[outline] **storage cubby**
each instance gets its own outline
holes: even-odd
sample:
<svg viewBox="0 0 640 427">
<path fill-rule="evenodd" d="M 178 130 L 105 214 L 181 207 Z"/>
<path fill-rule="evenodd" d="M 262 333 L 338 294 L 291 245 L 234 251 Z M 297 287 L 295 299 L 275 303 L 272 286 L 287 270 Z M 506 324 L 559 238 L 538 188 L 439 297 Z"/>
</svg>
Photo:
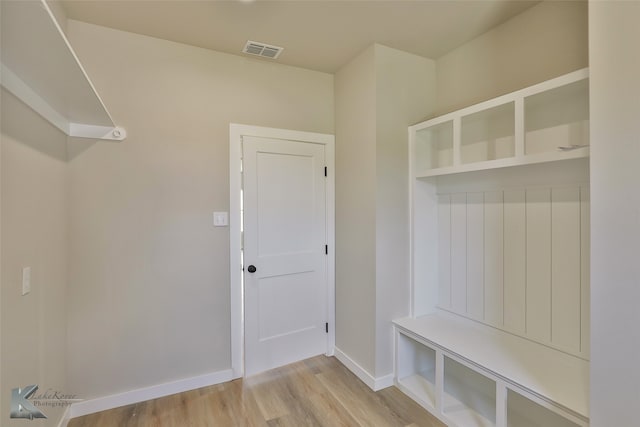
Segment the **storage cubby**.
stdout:
<svg viewBox="0 0 640 427">
<path fill-rule="evenodd" d="M 515 157 L 515 102 L 509 103 L 481 111 L 462 117 L 461 126 L 461 163 L 465 164 L 470 163 Z"/>
<path fill-rule="evenodd" d="M 411 394 L 414 399 L 424 406 L 435 408 L 436 402 L 435 374 L 436 368 L 436 350 L 421 344 L 403 334 L 399 334 L 397 343 L 398 347 L 397 351 L 398 365 L 397 382 L 403 388 L 406 393 Z"/>
<path fill-rule="evenodd" d="M 588 70 L 581 70 L 409 127 L 411 226 L 411 316 L 394 320 L 397 346 L 395 380 L 399 388 L 451 427 L 587 427 L 589 423 L 590 246 Z"/>
<path fill-rule="evenodd" d="M 524 98 L 525 136 L 525 155 L 532 155 L 547 152 L 556 152 L 560 150 L 580 149 L 589 145 L 589 107 L 588 84 L 586 79 L 548 90 Z"/>
<path fill-rule="evenodd" d="M 542 406 L 511 390 L 508 390 L 507 397 L 507 427 L 580 427 L 580 425 L 573 422 Z"/>
<path fill-rule="evenodd" d="M 588 427 L 589 363 L 584 360 L 445 311 L 437 311 L 426 316 L 394 320 L 397 342 L 396 369 L 396 384 L 402 391 L 450 426 L 464 427 L 487 426 L 505 427 L 509 426 Z"/>
<path fill-rule="evenodd" d="M 588 70 L 578 71 L 414 125 L 409 128 L 411 154 L 414 160 L 412 166 L 413 176 L 420 178 L 452 174 L 587 157 L 589 153 L 589 123 Z"/>
<path fill-rule="evenodd" d="M 446 356 L 444 362 L 444 395 L 442 411 L 445 417 L 451 420 L 457 425 L 463 427 L 492 427 L 496 425 L 496 383 L 490 379 Z"/>
<path fill-rule="evenodd" d="M 417 170 L 429 170 L 453 166 L 453 121 L 447 121 L 416 131 L 415 158 L 415 166 Z"/>
</svg>

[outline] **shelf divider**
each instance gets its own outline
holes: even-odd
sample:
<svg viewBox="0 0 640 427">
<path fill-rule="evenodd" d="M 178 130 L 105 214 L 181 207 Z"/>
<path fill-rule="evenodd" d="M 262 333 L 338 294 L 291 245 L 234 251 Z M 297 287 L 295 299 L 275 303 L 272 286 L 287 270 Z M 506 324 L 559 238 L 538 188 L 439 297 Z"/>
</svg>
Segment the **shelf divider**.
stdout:
<svg viewBox="0 0 640 427">
<path fill-rule="evenodd" d="M 524 157 L 525 153 L 525 135 L 524 112 L 524 98 L 520 97 L 515 99 L 515 157 L 518 158 Z"/>
<path fill-rule="evenodd" d="M 416 171 L 414 178 L 421 178 L 513 166 L 578 158 L 589 157 L 588 142 L 577 143 L 573 141 L 566 142 L 560 141 L 559 146 L 577 147 L 571 156 L 565 151 L 546 148 L 537 152 L 530 152 L 527 147 L 527 112 L 526 99 L 535 95 L 539 95 L 569 88 L 569 94 L 588 86 L 587 81 L 589 74 L 588 69 L 582 69 L 520 90 L 419 123 L 409 127 L 409 132 L 413 134 L 430 129 L 449 121 L 453 124 L 452 158 L 451 165 L 431 167 Z M 493 109 L 509 103 L 514 103 L 514 145 L 513 156 L 465 163 L 462 156 L 462 132 L 463 118 Z M 560 138 L 567 138 L 568 130 L 563 132 L 557 132 Z M 588 125 L 588 119 L 581 122 L 583 134 L 584 127 Z M 581 101 L 579 91 L 576 100 Z M 548 131 L 547 127 L 541 130 Z M 578 138 L 573 134 L 573 139 Z M 412 161 L 417 162 L 415 157 Z"/>
<path fill-rule="evenodd" d="M 453 167 L 458 167 L 462 164 L 461 147 L 461 143 L 462 139 L 461 134 L 461 116 L 458 116 L 453 119 Z"/>
</svg>

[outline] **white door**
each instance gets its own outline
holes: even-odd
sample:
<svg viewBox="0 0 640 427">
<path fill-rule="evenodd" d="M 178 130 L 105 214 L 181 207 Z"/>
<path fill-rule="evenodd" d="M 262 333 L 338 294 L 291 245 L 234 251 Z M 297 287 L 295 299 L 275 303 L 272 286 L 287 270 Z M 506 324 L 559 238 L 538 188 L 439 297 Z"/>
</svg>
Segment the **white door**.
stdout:
<svg viewBox="0 0 640 427">
<path fill-rule="evenodd" d="M 243 136 L 244 277 L 245 289 L 245 374 L 250 375 L 327 352 L 327 334 L 325 328 L 327 317 L 327 257 L 325 253 L 327 230 L 325 167 L 325 147 L 319 144 Z"/>
</svg>

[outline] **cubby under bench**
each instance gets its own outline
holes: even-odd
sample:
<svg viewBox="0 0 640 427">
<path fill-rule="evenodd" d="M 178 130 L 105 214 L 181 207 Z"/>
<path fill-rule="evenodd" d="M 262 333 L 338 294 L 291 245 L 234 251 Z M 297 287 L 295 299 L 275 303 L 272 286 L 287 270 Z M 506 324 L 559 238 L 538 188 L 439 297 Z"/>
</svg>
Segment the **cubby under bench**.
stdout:
<svg viewBox="0 0 640 427">
<path fill-rule="evenodd" d="M 588 427 L 589 407 L 589 362 L 577 357 L 445 311 L 440 311 L 421 317 L 395 320 L 396 348 L 395 382 L 397 387 L 449 426 L 464 427 Z"/>
</svg>

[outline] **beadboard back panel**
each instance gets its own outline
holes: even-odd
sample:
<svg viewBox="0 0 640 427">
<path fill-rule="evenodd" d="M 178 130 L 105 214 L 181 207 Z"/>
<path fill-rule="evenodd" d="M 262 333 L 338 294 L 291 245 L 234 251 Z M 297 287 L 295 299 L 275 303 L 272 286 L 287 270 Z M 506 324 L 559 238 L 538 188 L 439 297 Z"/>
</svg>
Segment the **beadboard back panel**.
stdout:
<svg viewBox="0 0 640 427">
<path fill-rule="evenodd" d="M 589 357 L 589 296 L 589 191 L 587 185 L 567 184 L 555 186 L 539 186 L 463 192 L 441 192 L 438 196 L 439 308 L 452 312 L 586 359 Z"/>
</svg>

